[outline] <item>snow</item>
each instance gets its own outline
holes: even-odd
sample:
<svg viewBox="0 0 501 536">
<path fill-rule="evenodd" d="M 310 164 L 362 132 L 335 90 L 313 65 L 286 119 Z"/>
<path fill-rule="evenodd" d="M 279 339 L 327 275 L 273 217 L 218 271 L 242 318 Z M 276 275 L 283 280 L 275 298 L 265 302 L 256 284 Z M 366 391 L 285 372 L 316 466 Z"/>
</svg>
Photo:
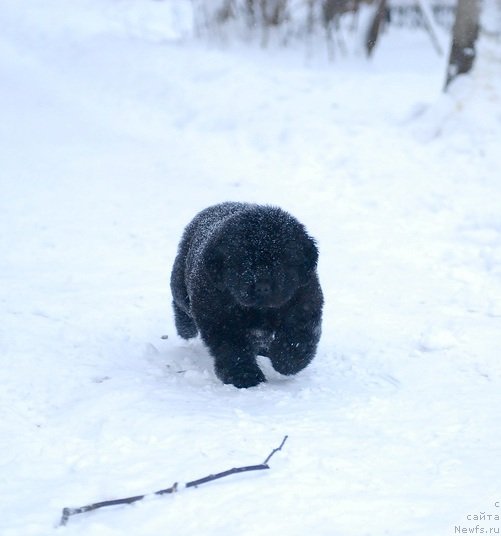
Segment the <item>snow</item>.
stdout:
<svg viewBox="0 0 501 536">
<path fill-rule="evenodd" d="M 394 29 L 385 34 L 370 64 L 356 54 L 328 63 L 320 46 L 310 56 L 300 47 L 261 50 L 241 43 L 209 44 L 191 39 L 189 5 L 182 2 L 4 0 L 0 14 L 0 111 L 0 281 L 0 505 L 0 533 L 6 536 L 212 534 L 423 535 L 453 535 L 456 527 L 476 527 L 472 515 L 499 514 L 500 403 L 501 263 L 500 109 L 499 44 L 482 43 L 474 75 L 458 80 L 444 96 L 445 58 L 437 56 L 425 33 Z M 322 336 L 317 357 L 306 370 L 290 380 L 279 377 L 264 359 L 260 360 L 270 382 L 244 391 L 220 384 L 213 372 L 210 359 L 200 341 L 183 343 L 175 334 L 170 306 L 169 274 L 184 225 L 203 207 L 226 200 L 275 204 L 293 213 L 319 242 L 320 276 L 326 301 Z M 261 462 L 287 433 L 290 440 L 270 461 L 271 470 L 232 476 L 193 490 L 77 516 L 64 528 L 56 528 L 62 508 L 150 492 L 233 467 Z M 487 529 L 501 526 L 493 518 L 478 522 Z"/>
</svg>

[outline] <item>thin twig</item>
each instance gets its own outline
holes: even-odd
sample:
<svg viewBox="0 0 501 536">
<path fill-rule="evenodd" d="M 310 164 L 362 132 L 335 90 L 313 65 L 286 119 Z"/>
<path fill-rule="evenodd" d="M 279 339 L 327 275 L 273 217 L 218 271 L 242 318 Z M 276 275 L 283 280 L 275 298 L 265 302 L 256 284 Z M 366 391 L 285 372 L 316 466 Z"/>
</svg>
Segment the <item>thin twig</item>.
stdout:
<svg viewBox="0 0 501 536">
<path fill-rule="evenodd" d="M 131 497 L 100 502 L 76 508 L 65 507 L 62 511 L 62 516 L 60 522 L 60 526 L 66 526 L 70 517 L 79 514 L 88 512 L 106 507 L 124 504 L 131 504 L 141 500 L 150 495 L 159 495 L 170 494 L 178 491 L 178 483 L 176 482 L 169 488 L 157 491 L 151 494 L 140 495 Z M 209 475 L 186 483 L 185 488 L 195 487 L 234 474 L 245 472 L 269 469 L 268 462 L 275 453 L 281 450 L 286 441 L 289 436 L 285 435 L 279 447 L 275 447 L 262 464 L 234 468 L 218 473 Z"/>
<path fill-rule="evenodd" d="M 276 452 L 280 451 L 288 438 L 288 435 L 285 435 L 279 447 L 276 448 L 272 450 L 272 451 L 265 460 L 264 459 L 263 465 L 267 465 L 269 461 Z"/>
<path fill-rule="evenodd" d="M 268 456 L 263 463 L 257 465 L 234 468 L 225 471 L 220 473 L 209 475 L 200 479 L 189 482 L 185 484 L 185 488 L 193 487 L 221 478 L 234 474 L 243 472 L 259 470 L 269 469 L 268 463 L 272 456 L 277 452 L 281 450 L 288 437 L 286 434 L 283 439 L 279 447 L 275 448 Z"/>
<path fill-rule="evenodd" d="M 249 466 L 234 468 L 230 469 L 220 473 L 208 475 L 208 476 L 189 482 L 185 484 L 185 488 L 195 487 L 230 475 L 243 472 L 259 470 L 268 469 L 270 467 L 266 464 L 260 464 L 258 465 Z"/>
</svg>

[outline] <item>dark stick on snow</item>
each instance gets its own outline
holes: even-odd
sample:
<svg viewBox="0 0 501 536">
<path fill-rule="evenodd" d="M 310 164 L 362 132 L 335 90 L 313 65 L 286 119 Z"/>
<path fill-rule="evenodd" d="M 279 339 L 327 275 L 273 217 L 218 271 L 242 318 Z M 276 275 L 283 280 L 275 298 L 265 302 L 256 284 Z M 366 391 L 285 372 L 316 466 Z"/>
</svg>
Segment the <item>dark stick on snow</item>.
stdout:
<svg viewBox="0 0 501 536">
<path fill-rule="evenodd" d="M 288 437 L 289 436 L 285 435 L 280 445 L 276 448 L 272 450 L 272 451 L 265 460 L 264 459 L 263 465 L 267 465 L 269 461 L 275 453 L 281 450 L 286 441 Z"/>
<path fill-rule="evenodd" d="M 272 456 L 277 452 L 281 450 L 288 437 L 286 434 L 283 439 L 279 447 L 275 448 L 268 456 L 262 464 L 255 465 L 235 468 L 230 469 L 220 473 L 209 475 L 200 479 L 189 482 L 185 484 L 185 488 L 193 487 L 221 478 L 234 474 L 244 472 L 259 470 L 270 469 L 268 463 Z"/>
<path fill-rule="evenodd" d="M 95 510 L 106 507 L 124 504 L 131 504 L 141 500 L 150 495 L 157 495 L 170 494 L 178 491 L 178 485 L 176 481 L 170 488 L 157 491 L 151 494 L 140 495 L 131 497 L 100 502 L 80 507 L 73 508 L 67 507 L 63 508 L 62 515 L 60 522 L 60 526 L 65 526 L 71 516 Z M 185 483 L 185 488 L 195 487 L 230 475 L 245 472 L 269 469 L 268 462 L 276 452 L 280 451 L 287 440 L 288 436 L 286 435 L 279 446 L 270 453 L 263 463 L 255 465 L 234 468 L 218 473 L 209 475 L 205 477 Z"/>
<path fill-rule="evenodd" d="M 195 487 L 230 475 L 243 472 L 268 469 L 270 467 L 266 464 L 259 464 L 257 465 L 233 468 L 220 473 L 208 475 L 208 476 L 186 483 L 185 486 L 186 488 Z"/>
<path fill-rule="evenodd" d="M 60 524 L 63 526 L 67 524 L 70 516 L 95 510 L 106 507 L 124 504 L 130 504 L 144 499 L 147 495 L 146 494 L 126 498 L 106 501 L 96 503 L 88 505 L 82 507 L 72 508 L 67 507 L 63 509 Z M 172 487 L 154 492 L 153 495 L 160 495 L 177 492 L 177 481 Z"/>
</svg>

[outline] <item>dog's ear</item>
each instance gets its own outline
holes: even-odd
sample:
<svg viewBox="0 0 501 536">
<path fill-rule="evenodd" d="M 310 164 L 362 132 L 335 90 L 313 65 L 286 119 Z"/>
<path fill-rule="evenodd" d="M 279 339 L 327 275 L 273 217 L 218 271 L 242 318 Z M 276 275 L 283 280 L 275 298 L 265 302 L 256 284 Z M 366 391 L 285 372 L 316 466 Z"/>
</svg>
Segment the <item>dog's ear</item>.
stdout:
<svg viewBox="0 0 501 536">
<path fill-rule="evenodd" d="M 308 280 L 313 274 L 317 268 L 318 258 L 318 250 L 315 242 L 312 238 L 308 237 L 308 240 L 304 243 L 303 247 L 303 251 L 302 274 L 304 281 Z"/>
<path fill-rule="evenodd" d="M 225 288 L 224 281 L 224 267 L 225 255 L 223 250 L 219 246 L 215 245 L 212 247 L 207 247 L 204 257 L 204 266 L 210 280 L 218 289 L 222 290 Z"/>
</svg>

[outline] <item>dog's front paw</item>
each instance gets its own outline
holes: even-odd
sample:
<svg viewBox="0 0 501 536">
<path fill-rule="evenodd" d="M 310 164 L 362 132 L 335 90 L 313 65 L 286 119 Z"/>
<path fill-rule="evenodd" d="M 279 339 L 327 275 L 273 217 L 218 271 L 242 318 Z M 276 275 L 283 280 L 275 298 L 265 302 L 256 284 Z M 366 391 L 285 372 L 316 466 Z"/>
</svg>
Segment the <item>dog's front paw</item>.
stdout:
<svg viewBox="0 0 501 536">
<path fill-rule="evenodd" d="M 238 388 L 247 388 L 255 386 L 266 381 L 265 377 L 261 370 L 256 366 L 236 367 L 230 369 L 216 370 L 216 374 L 221 381 L 226 384 L 231 384 Z"/>
</svg>

